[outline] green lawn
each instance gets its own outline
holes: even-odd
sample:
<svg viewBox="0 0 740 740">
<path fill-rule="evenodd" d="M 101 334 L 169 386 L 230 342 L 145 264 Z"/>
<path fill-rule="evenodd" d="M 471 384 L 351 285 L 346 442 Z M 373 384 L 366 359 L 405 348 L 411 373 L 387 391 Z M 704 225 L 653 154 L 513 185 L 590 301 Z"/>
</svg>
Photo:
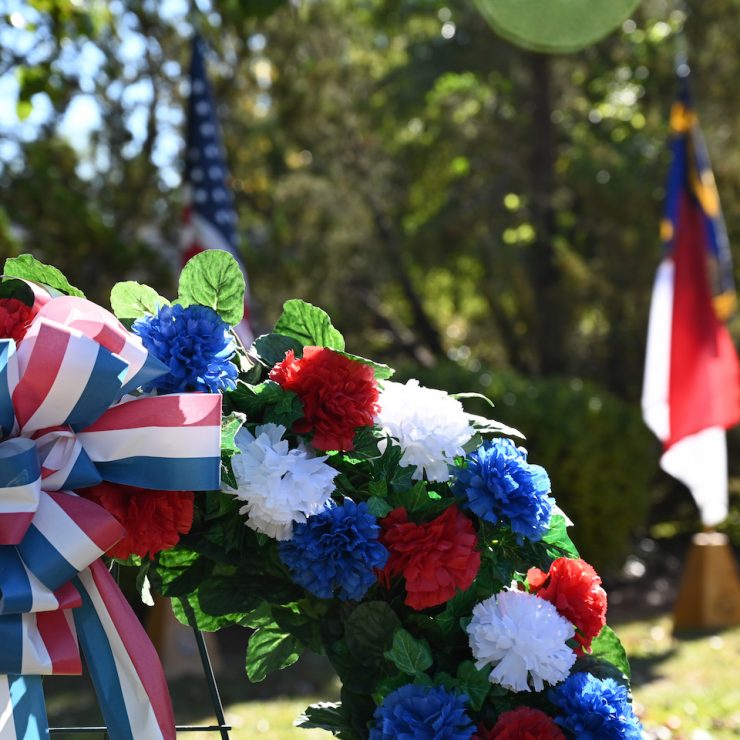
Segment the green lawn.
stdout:
<svg viewBox="0 0 740 740">
<path fill-rule="evenodd" d="M 676 740 L 727 740 L 740 738 L 740 628 L 676 640 L 670 633 L 670 618 L 666 616 L 649 620 L 632 622 L 616 628 L 632 658 L 635 703 L 649 736 L 661 740 L 672 738 Z M 302 730 L 292 727 L 293 720 L 316 696 L 235 703 L 227 707 L 228 718 L 234 727 L 232 739 L 239 740 L 264 737 L 273 740 L 318 740 L 331 737 L 326 732 Z M 202 734 L 197 740 L 208 740 L 213 737 Z"/>
<path fill-rule="evenodd" d="M 659 739 L 670 738 L 693 740 L 727 740 L 740 738 L 740 628 L 684 637 L 676 640 L 671 634 L 671 621 L 668 616 L 655 619 L 633 622 L 616 628 L 624 643 L 632 663 L 635 702 L 646 729 Z"/>
<path fill-rule="evenodd" d="M 632 660 L 636 708 L 644 723 L 649 737 L 659 740 L 727 740 L 740 738 L 740 628 L 676 640 L 671 636 L 669 616 L 653 618 L 628 622 L 616 627 Z M 293 722 L 306 706 L 315 701 L 336 699 L 337 687 L 322 659 L 310 658 L 256 686 L 248 683 L 241 670 L 243 646 L 226 645 L 224 667 L 219 683 L 226 707 L 227 720 L 233 725 L 232 740 L 320 740 L 331 737 L 328 733 L 293 728 Z M 94 698 L 84 689 L 85 679 L 48 679 L 47 691 L 50 716 L 58 723 L 97 722 Z M 172 688 L 178 722 L 199 724 L 211 721 L 207 693 L 202 677 L 178 681 Z M 215 740 L 219 735 L 211 733 L 188 733 L 182 737 L 194 740 Z M 79 735 L 79 740 L 92 737 Z"/>
</svg>

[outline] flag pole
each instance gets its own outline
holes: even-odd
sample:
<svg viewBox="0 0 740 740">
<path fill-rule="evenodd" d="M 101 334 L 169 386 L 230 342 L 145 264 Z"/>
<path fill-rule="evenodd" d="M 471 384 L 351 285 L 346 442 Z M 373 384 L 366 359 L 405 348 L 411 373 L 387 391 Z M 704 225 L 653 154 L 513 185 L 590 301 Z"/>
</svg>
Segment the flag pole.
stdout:
<svg viewBox="0 0 740 740">
<path fill-rule="evenodd" d="M 716 525 L 702 524 L 702 531 L 693 535 L 684 565 L 680 586 L 673 612 L 673 633 L 683 633 L 694 630 L 713 629 L 732 626 L 740 624 L 740 580 L 733 551 L 727 536 L 717 531 Z M 688 102 L 691 71 L 688 55 L 688 42 L 683 28 L 675 35 L 675 50 L 674 67 L 680 93 Z M 689 10 L 683 1 L 677 4 L 688 18 Z"/>
</svg>

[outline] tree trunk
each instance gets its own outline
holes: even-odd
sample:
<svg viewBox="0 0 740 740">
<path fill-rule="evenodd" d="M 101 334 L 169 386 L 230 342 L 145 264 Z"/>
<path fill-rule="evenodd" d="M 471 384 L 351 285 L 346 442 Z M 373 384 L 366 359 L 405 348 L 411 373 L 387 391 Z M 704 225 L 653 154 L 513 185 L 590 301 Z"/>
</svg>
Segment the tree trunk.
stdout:
<svg viewBox="0 0 740 740">
<path fill-rule="evenodd" d="M 555 184 L 555 162 L 556 154 L 555 133 L 552 121 L 551 58 L 545 54 L 529 54 L 532 91 L 531 96 L 531 134 L 532 148 L 530 164 L 530 176 L 531 214 L 536 237 L 529 251 L 529 264 L 534 292 L 534 315 L 531 320 L 539 357 L 538 370 L 541 375 L 551 375 L 566 372 L 566 318 L 563 304 L 561 300 L 561 276 L 556 257 L 553 241 L 556 229 L 553 196 Z"/>
</svg>

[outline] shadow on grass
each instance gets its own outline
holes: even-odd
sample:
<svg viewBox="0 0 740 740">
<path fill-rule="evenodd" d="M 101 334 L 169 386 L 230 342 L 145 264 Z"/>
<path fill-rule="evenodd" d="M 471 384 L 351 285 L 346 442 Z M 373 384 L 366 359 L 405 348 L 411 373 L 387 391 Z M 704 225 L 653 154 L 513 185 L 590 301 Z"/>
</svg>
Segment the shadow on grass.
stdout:
<svg viewBox="0 0 740 740">
<path fill-rule="evenodd" d="M 640 687 L 648 684 L 661 678 L 660 669 L 663 664 L 675 657 L 677 651 L 677 647 L 672 647 L 660 653 L 647 656 L 634 657 L 630 657 L 631 681 L 633 687 Z"/>
<path fill-rule="evenodd" d="M 326 658 L 308 652 L 294 665 L 270 675 L 262 682 L 254 684 L 249 681 L 244 670 L 244 663 L 249 632 L 238 627 L 218 634 L 218 644 L 220 656 L 217 682 L 223 706 L 246 702 L 311 697 L 321 696 L 333 701 L 339 696 L 334 672 Z M 50 727 L 103 726 L 102 717 L 86 666 L 81 677 L 73 676 L 49 677 L 44 681 Z M 207 724 L 215 714 L 204 673 L 179 678 L 169 682 L 177 725 Z M 67 740 L 98 740 L 104 734 L 56 733 L 51 737 Z"/>
</svg>

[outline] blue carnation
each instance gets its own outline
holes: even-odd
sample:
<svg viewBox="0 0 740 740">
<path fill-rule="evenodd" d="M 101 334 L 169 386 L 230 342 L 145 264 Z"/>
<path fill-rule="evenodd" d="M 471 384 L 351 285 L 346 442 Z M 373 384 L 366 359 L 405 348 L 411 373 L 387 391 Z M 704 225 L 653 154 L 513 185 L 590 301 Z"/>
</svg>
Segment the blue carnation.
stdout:
<svg viewBox="0 0 740 740">
<path fill-rule="evenodd" d="M 294 581 L 319 598 L 330 598 L 335 595 L 341 600 L 359 600 L 376 581 L 373 569 L 385 567 L 389 552 L 379 540 L 380 528 L 375 517 L 369 512 L 365 503 L 357 504 L 348 498 L 341 505 L 329 508 L 311 517 L 305 522 L 294 525 L 292 540 L 280 543 L 280 556 L 289 569 Z"/>
<path fill-rule="evenodd" d="M 527 462 L 526 451 L 517 447 L 510 439 L 498 438 L 486 442 L 467 456 L 465 466 L 456 468 L 453 491 L 466 507 L 481 519 L 494 524 L 501 520 L 509 524 L 521 544 L 523 538 L 538 542 L 548 529 L 554 500 L 548 495 L 551 489 L 550 480 L 544 468 Z"/>
<path fill-rule="evenodd" d="M 169 368 L 169 373 L 154 380 L 144 390 L 155 389 L 164 393 L 191 391 L 217 392 L 236 388 L 237 368 L 231 361 L 236 348 L 228 326 L 215 311 L 208 307 L 193 305 L 186 307 L 177 305 L 160 307 L 156 315 L 138 319 L 133 323 L 132 331 L 140 336 L 146 349 Z"/>
<path fill-rule="evenodd" d="M 561 711 L 555 718 L 556 723 L 580 740 L 640 740 L 642 736 L 641 724 L 634 714 L 626 687 L 609 678 L 599 679 L 588 673 L 575 673 L 560 685 L 548 692 L 548 698 Z"/>
<path fill-rule="evenodd" d="M 374 714 L 375 725 L 370 731 L 369 740 L 467 740 L 472 737 L 475 731 L 475 726 L 466 712 L 467 696 L 451 693 L 442 686 L 431 687 L 412 684 L 407 684 L 387 695 Z"/>
</svg>

